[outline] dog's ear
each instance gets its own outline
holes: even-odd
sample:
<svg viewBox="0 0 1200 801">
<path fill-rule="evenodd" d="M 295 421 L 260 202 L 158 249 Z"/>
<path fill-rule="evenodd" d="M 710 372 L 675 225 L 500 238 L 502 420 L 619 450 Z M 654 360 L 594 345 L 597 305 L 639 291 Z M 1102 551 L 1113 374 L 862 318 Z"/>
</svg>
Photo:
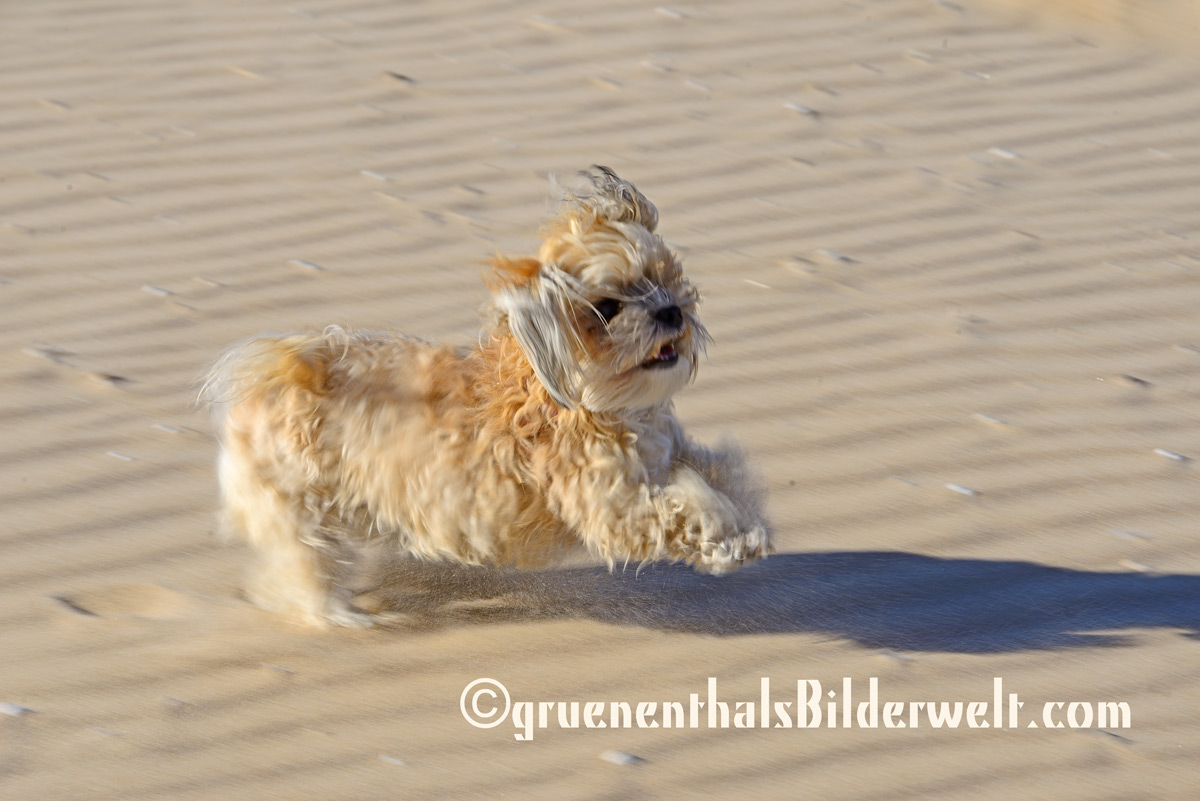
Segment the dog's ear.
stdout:
<svg viewBox="0 0 1200 801">
<path fill-rule="evenodd" d="M 503 288 L 517 286 L 525 286 L 536 277 L 541 269 L 541 262 L 533 258 L 511 258 L 499 255 L 489 260 L 494 272 L 490 275 L 486 275 L 484 280 L 493 291 L 498 291 Z"/>
<path fill-rule="evenodd" d="M 557 404 L 568 410 L 576 408 L 580 401 L 581 369 L 578 356 L 582 343 L 576 330 L 575 303 L 582 296 L 571 277 L 557 269 L 545 268 L 535 259 L 513 259 L 497 258 L 492 262 L 496 270 L 492 283 L 496 305 L 506 318 L 509 331 L 528 360 L 537 378 Z"/>
</svg>

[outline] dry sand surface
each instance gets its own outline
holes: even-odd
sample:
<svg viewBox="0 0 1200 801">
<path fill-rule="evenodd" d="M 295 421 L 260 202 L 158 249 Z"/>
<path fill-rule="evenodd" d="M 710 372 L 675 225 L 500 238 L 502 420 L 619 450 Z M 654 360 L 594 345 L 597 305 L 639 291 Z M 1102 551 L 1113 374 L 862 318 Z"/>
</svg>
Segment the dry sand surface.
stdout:
<svg viewBox="0 0 1200 801">
<path fill-rule="evenodd" d="M 970 3 L 903 0 L 636 3 L 323 0 L 231 2 L 40 0 L 0 5 L 0 489 L 0 796 L 15 799 L 773 798 L 866 799 L 1192 799 L 1200 777 L 1200 548 L 1196 535 L 1200 446 L 1200 59 L 1153 37 L 1180 38 L 1195 19 L 1136 27 L 1140 39 L 1108 40 L 1067 12 L 1049 23 Z M 191 407 L 194 379 L 227 343 L 250 334 L 343 323 L 468 342 L 476 335 L 482 260 L 494 252 L 528 252 L 548 204 L 547 173 L 570 174 L 593 163 L 610 164 L 658 203 L 664 233 L 706 295 L 705 319 L 717 342 L 678 410 L 699 439 L 735 436 L 767 476 L 779 554 L 720 581 L 665 567 L 615 573 L 579 566 L 519 575 L 425 570 L 412 578 L 429 600 L 394 630 L 313 632 L 252 608 L 238 594 L 247 553 L 213 535 L 215 445 L 205 415 Z M 708 729 L 607 729 L 546 729 L 519 743 L 512 723 L 474 729 L 459 714 L 460 693 L 481 676 L 502 681 L 515 701 L 683 701 L 716 678 L 720 700 L 758 700 L 763 676 L 783 703 L 803 678 L 839 692 L 849 676 L 858 702 L 876 676 L 883 701 L 991 701 L 995 676 L 1024 702 L 1018 728 L 840 728 Z M 1133 726 L 1047 730 L 1040 710 L 1052 702 L 1127 702 Z M 1123 12 L 1086 23 L 1126 24 L 1153 4 L 1124 3 Z"/>
</svg>

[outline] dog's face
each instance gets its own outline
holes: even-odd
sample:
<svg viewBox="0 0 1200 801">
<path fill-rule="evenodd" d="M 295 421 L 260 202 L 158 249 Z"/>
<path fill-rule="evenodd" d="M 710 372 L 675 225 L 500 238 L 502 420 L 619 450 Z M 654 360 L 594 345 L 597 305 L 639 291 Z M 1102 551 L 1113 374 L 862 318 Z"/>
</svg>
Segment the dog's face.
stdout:
<svg viewBox="0 0 1200 801">
<path fill-rule="evenodd" d="M 551 223 L 537 259 L 495 260 L 502 281 L 494 300 L 542 384 L 562 407 L 601 411 L 635 410 L 652 406 L 669 399 L 695 376 L 698 359 L 709 337 L 696 316 L 699 295 L 683 275 L 677 259 L 654 232 L 658 212 L 634 187 L 601 167 L 590 192 L 568 196 L 563 213 Z"/>
<path fill-rule="evenodd" d="M 563 246 L 561 240 L 547 244 L 543 251 L 559 246 L 553 258 L 542 261 L 574 278 L 579 298 L 570 305 L 566 319 L 582 340 L 577 359 L 581 374 L 579 406 L 595 411 L 642 408 L 662 403 L 684 387 L 695 374 L 706 335 L 696 316 L 699 295 L 683 277 L 677 261 L 658 237 L 633 230 L 615 247 L 597 250 L 595 241 L 587 251 Z M 643 239 L 633 248 L 625 247 L 630 240 Z"/>
</svg>

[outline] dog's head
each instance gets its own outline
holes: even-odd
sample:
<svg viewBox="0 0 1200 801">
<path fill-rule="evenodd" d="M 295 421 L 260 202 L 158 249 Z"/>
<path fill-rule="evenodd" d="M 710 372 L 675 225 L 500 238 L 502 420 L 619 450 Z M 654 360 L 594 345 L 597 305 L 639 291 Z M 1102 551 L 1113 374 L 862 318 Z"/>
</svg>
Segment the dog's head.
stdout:
<svg viewBox="0 0 1200 801">
<path fill-rule="evenodd" d="M 500 316 L 551 397 L 564 408 L 612 411 L 646 408 L 667 400 L 694 378 L 708 335 L 695 314 L 700 296 L 683 275 L 678 260 L 656 233 L 657 210 L 636 188 L 605 167 L 596 167 L 597 173 L 584 173 L 591 185 L 566 195 L 561 212 L 547 225 L 545 240 L 536 259 L 495 259 L 494 301 Z"/>
</svg>

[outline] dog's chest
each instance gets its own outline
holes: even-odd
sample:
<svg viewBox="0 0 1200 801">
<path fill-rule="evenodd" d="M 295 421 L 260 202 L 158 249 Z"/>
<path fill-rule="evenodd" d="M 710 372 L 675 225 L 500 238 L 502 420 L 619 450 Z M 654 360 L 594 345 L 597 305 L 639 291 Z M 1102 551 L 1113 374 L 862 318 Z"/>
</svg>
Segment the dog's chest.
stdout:
<svg viewBox="0 0 1200 801">
<path fill-rule="evenodd" d="M 636 436 L 636 448 L 638 456 L 646 470 L 651 484 L 662 485 L 668 483 L 670 476 L 670 469 L 674 453 L 673 428 L 663 419 L 651 419 L 632 421 L 631 430 Z"/>
</svg>

